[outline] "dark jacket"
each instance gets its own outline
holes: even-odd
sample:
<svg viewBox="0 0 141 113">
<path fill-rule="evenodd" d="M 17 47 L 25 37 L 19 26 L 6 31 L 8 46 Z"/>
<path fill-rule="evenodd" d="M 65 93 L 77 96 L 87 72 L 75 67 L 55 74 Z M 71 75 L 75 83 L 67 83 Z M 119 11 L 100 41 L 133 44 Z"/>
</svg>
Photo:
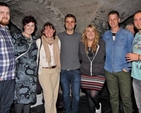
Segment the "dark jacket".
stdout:
<svg viewBox="0 0 141 113">
<path fill-rule="evenodd" d="M 105 48 L 105 42 L 101 39 L 100 38 L 97 48 L 97 52 L 95 52 L 94 56 L 92 61 L 90 60 L 85 50 L 85 45 L 81 42 L 80 41 L 79 48 L 79 55 L 81 63 L 80 70 L 81 74 L 89 75 L 93 76 L 91 75 L 104 75 L 104 64 Z"/>
<path fill-rule="evenodd" d="M 15 87 L 15 91 L 14 102 L 16 103 L 27 104 L 34 103 L 36 100 L 36 91 L 37 73 L 37 62 L 36 64 L 37 57 L 37 53 L 38 49 L 37 48 L 35 36 L 34 38 L 33 36 L 31 41 L 25 38 L 22 34 L 23 33 L 18 34 L 16 32 L 13 36 L 13 41 L 15 53 L 16 63 L 16 70 Z"/>
</svg>

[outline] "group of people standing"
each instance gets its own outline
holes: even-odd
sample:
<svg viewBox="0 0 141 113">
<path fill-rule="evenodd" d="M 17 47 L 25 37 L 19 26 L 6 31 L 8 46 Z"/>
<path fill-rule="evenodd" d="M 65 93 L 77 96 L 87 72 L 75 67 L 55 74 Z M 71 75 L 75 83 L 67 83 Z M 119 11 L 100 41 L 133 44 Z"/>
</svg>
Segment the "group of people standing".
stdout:
<svg viewBox="0 0 141 113">
<path fill-rule="evenodd" d="M 48 113 L 57 113 L 56 107 L 56 103 L 58 95 L 59 85 L 61 82 L 61 86 L 63 98 L 65 113 L 79 113 L 79 108 L 80 92 L 82 80 L 82 75 L 85 75 L 85 79 L 83 83 L 85 92 L 87 96 L 90 113 L 96 113 L 96 109 L 99 109 L 99 97 L 102 90 L 102 86 L 100 86 L 106 78 L 108 90 L 110 95 L 110 100 L 112 113 L 119 113 L 119 104 L 121 100 L 124 113 L 131 113 L 133 112 L 131 96 L 131 76 L 133 77 L 133 88 L 138 110 L 139 113 L 141 113 L 141 70 L 140 66 L 141 56 L 140 46 L 141 32 L 141 11 L 136 12 L 134 16 L 134 24 L 139 32 L 134 36 L 130 31 L 126 30 L 119 26 L 120 18 L 118 11 L 111 11 L 108 15 L 108 22 L 111 29 L 105 32 L 101 39 L 100 36 L 95 26 L 91 24 L 87 26 L 82 34 L 75 32 L 76 24 L 76 18 L 73 14 L 68 14 L 65 16 L 64 23 L 65 31 L 56 35 L 56 30 L 53 24 L 49 22 L 45 23 L 41 31 L 41 37 L 37 40 L 34 35 L 37 22 L 33 16 L 27 16 L 22 19 L 23 30 L 19 33 L 10 34 L 8 27 L 10 19 L 10 11 L 9 7 L 6 3 L 0 2 L 0 71 L 0 113 L 10 113 L 11 104 L 12 104 L 14 99 L 15 111 L 17 113 L 29 113 L 31 105 L 36 102 L 36 91 L 37 79 L 39 79 L 43 92 L 45 112 Z M 99 82 L 93 82 L 93 78 L 96 81 L 101 81 Z M 130 74 L 130 69 L 132 69 L 131 75 Z"/>
</svg>

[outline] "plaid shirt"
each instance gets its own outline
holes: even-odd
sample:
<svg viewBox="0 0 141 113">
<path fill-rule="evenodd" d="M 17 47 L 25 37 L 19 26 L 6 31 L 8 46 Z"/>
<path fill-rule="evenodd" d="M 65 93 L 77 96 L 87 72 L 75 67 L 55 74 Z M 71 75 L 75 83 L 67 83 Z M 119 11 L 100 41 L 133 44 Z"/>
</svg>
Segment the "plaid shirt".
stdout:
<svg viewBox="0 0 141 113">
<path fill-rule="evenodd" d="M 15 66 L 14 51 L 14 47 L 12 43 L 12 39 L 10 38 L 12 38 L 8 29 L 8 27 L 3 28 L 3 27 L 0 26 L 0 81 L 7 80 L 9 80 L 14 79 L 15 73 Z"/>
</svg>

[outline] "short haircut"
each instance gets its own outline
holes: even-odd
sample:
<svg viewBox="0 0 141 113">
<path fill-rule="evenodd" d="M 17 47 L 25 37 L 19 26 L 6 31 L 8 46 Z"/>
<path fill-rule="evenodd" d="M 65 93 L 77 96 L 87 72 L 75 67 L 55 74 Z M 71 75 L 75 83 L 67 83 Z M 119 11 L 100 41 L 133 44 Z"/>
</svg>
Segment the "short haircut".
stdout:
<svg viewBox="0 0 141 113">
<path fill-rule="evenodd" d="M 4 6 L 9 8 L 9 5 L 3 2 L 0 2 L 0 6 Z"/>
<path fill-rule="evenodd" d="M 119 14 L 119 12 L 115 10 L 110 11 L 108 14 L 108 18 L 109 16 L 110 15 L 115 14 L 119 17 L 120 17 Z"/>
<path fill-rule="evenodd" d="M 35 29 L 33 33 L 33 35 L 34 35 L 37 29 L 37 25 L 36 27 L 37 23 L 34 17 L 30 15 L 31 16 L 26 16 L 22 19 L 23 29 L 24 31 L 24 26 L 29 23 L 32 22 L 35 24 Z"/>
<path fill-rule="evenodd" d="M 75 24 L 76 22 L 76 17 L 72 14 L 67 14 L 65 17 L 64 22 L 65 23 L 67 18 L 74 18 Z M 66 29 L 66 25 L 64 23 L 64 28 Z M 75 30 L 76 26 L 76 24 L 74 27 Z"/>
<path fill-rule="evenodd" d="M 66 20 L 66 18 L 70 17 L 74 18 L 74 19 L 76 23 L 76 17 L 72 14 L 68 14 L 65 16 L 64 23 Z"/>
<path fill-rule="evenodd" d="M 24 26 L 29 23 L 32 22 L 35 24 L 35 27 L 37 23 L 34 17 L 30 15 L 31 16 L 25 16 L 22 21 L 23 26 Z"/>
<path fill-rule="evenodd" d="M 141 13 L 141 10 L 138 11 L 133 14 L 136 15 L 137 13 Z"/>
</svg>

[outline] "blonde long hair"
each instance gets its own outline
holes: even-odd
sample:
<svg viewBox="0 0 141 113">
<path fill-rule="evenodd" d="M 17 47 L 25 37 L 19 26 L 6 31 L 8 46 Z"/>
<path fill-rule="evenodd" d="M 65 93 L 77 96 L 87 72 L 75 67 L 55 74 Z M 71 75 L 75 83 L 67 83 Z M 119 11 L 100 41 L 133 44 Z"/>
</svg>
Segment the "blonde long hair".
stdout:
<svg viewBox="0 0 141 113">
<path fill-rule="evenodd" d="M 92 51 L 95 52 L 97 48 L 97 44 L 99 43 L 99 37 L 100 37 L 98 32 L 95 26 L 91 24 L 89 24 L 85 29 L 82 34 L 82 40 L 80 40 L 84 43 L 86 51 L 88 52 L 88 42 L 86 34 L 87 30 L 87 28 L 92 28 L 92 29 L 95 34 L 94 40 L 91 47 L 92 47 Z"/>
</svg>

